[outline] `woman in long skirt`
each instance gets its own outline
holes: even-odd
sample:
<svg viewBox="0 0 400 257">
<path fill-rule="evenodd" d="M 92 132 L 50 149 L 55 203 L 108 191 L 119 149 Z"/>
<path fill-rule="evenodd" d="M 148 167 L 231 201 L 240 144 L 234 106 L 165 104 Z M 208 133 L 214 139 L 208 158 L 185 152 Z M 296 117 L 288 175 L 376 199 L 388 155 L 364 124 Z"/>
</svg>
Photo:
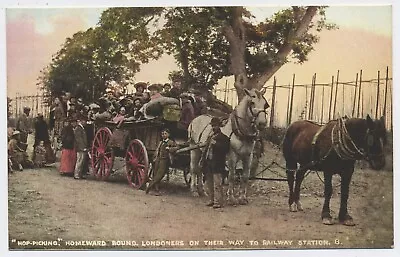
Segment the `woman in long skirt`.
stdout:
<svg viewBox="0 0 400 257">
<path fill-rule="evenodd" d="M 74 148 L 74 133 L 73 128 L 69 120 L 65 122 L 61 135 L 62 147 L 60 166 L 59 172 L 62 174 L 67 174 L 71 175 L 74 173 L 76 161 L 77 158 L 76 151 Z"/>
</svg>

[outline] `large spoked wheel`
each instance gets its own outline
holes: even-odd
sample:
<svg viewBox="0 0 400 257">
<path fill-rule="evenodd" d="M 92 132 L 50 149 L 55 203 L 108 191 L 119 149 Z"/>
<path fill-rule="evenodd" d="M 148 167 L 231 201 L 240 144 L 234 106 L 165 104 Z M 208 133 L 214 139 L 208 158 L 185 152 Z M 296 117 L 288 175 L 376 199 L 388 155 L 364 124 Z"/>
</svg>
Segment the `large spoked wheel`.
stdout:
<svg viewBox="0 0 400 257">
<path fill-rule="evenodd" d="M 146 184 L 147 178 L 147 174 L 149 169 L 149 165 L 148 156 L 146 148 L 142 142 L 137 139 L 133 139 L 130 143 L 127 149 L 125 158 L 126 164 L 126 173 L 129 185 L 136 189 L 142 188 Z"/>
<path fill-rule="evenodd" d="M 92 146 L 92 163 L 93 175 L 98 179 L 106 180 L 110 175 L 113 165 L 114 157 L 114 153 L 111 147 L 108 146 L 112 133 L 110 129 L 106 128 L 100 128 L 97 132 L 94 138 Z"/>
</svg>

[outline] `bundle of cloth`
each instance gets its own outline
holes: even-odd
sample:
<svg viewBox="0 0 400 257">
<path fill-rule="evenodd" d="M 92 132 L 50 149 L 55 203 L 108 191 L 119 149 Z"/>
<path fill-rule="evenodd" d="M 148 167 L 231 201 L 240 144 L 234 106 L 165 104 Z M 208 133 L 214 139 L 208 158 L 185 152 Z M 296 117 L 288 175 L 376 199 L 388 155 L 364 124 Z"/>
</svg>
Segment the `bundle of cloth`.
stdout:
<svg viewBox="0 0 400 257">
<path fill-rule="evenodd" d="M 180 105 L 180 101 L 178 99 L 170 97 L 158 97 L 160 98 L 153 99 L 147 103 L 143 105 L 142 109 L 142 113 L 148 118 L 161 116 L 163 113 L 164 106 L 171 105 Z"/>
</svg>

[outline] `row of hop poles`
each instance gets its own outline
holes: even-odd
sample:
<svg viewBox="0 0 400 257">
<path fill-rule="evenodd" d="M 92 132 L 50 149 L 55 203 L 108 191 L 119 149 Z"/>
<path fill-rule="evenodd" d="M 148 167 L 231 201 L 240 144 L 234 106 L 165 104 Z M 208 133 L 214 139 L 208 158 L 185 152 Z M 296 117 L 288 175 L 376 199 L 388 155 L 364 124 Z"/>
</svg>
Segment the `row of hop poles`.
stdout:
<svg viewBox="0 0 400 257">
<path fill-rule="evenodd" d="M 382 115 L 385 116 L 387 128 L 392 128 L 392 102 L 387 102 L 392 98 L 387 96 L 392 94 L 392 89 L 389 85 L 389 81 L 393 81 L 389 76 L 389 71 L 387 66 L 386 71 L 386 77 L 381 80 L 380 71 L 378 71 L 377 79 L 367 80 L 363 80 L 362 75 L 362 70 L 356 74 L 356 81 L 344 82 L 340 82 L 340 71 L 338 70 L 336 76 L 332 76 L 331 83 L 317 83 L 317 73 L 313 74 L 312 80 L 311 84 L 295 84 L 295 73 L 293 76 L 292 82 L 287 85 L 277 85 L 277 80 L 274 76 L 273 86 L 267 86 L 267 90 L 272 88 L 272 94 L 270 113 L 270 126 L 279 125 L 275 118 L 281 118 L 276 115 L 279 110 L 285 110 L 286 121 L 284 123 L 287 125 L 291 123 L 295 106 L 299 113 L 298 118 L 312 120 L 321 124 L 341 116 L 347 115 L 353 117 L 364 117 L 364 114 L 368 113 L 373 117 L 378 118 Z M 224 87 L 213 90 L 218 98 L 234 106 L 237 104 L 237 96 L 235 88 L 230 88 L 227 80 Z M 277 103 L 276 99 L 277 89 L 284 89 L 288 91 L 287 96 L 287 104 L 286 108 L 277 108 L 282 106 Z M 302 94 L 302 100 L 296 99 L 299 88 L 305 88 L 305 98 Z M 367 83 L 378 86 L 374 92 L 372 86 L 368 87 Z M 383 94 L 382 95 L 381 85 L 385 85 Z M 341 86 L 342 96 L 338 97 Z M 351 101 L 345 101 L 350 95 Z M 373 100 L 375 92 L 376 96 L 375 103 Z M 316 94 L 317 87 L 319 92 Z M 329 93 L 329 99 L 326 98 Z"/>
</svg>

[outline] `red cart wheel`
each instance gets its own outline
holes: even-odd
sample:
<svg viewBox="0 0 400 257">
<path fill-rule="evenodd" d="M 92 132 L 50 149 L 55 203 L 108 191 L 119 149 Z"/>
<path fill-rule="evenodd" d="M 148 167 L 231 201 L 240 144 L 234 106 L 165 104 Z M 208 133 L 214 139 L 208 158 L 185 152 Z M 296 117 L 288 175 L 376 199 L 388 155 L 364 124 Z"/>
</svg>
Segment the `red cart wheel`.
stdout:
<svg viewBox="0 0 400 257">
<path fill-rule="evenodd" d="M 112 133 L 110 129 L 103 127 L 98 130 L 94 138 L 92 145 L 92 166 L 93 174 L 96 178 L 106 180 L 109 176 L 112 169 L 114 158 L 114 154 L 112 148 L 107 147 L 111 137 Z"/>
<path fill-rule="evenodd" d="M 142 142 L 137 139 L 133 139 L 130 143 L 127 149 L 125 158 L 126 164 L 126 172 L 129 185 L 136 189 L 140 188 L 146 183 L 149 166 L 148 156 L 146 148 Z"/>
</svg>

